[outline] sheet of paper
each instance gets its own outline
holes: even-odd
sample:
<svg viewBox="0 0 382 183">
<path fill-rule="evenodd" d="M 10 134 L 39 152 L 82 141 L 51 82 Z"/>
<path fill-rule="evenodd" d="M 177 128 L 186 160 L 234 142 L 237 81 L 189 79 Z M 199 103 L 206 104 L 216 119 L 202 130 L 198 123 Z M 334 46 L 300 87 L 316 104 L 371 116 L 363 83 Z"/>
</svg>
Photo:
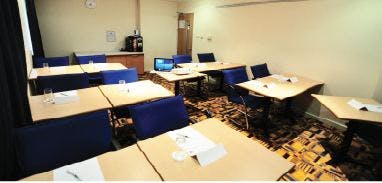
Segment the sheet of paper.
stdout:
<svg viewBox="0 0 382 183">
<path fill-rule="evenodd" d="M 276 88 L 278 86 L 274 83 L 269 83 L 265 85 L 267 86 L 266 87 L 271 90 Z"/>
<path fill-rule="evenodd" d="M 358 101 L 354 99 L 351 99 L 348 103 L 350 106 L 358 110 L 363 109 L 361 108 L 367 107 L 365 105 Z"/>
<path fill-rule="evenodd" d="M 382 113 L 382 105 L 378 105 L 364 104 L 368 111 L 380 113 Z"/>
<path fill-rule="evenodd" d="M 56 181 L 104 181 L 104 177 L 99 165 L 97 158 L 93 158 L 88 160 L 70 165 L 64 166 L 54 170 L 53 173 L 53 180 Z"/>
<path fill-rule="evenodd" d="M 196 155 L 196 157 L 198 161 L 201 166 L 206 166 L 220 159 L 226 155 L 227 153 L 227 152 L 224 147 L 222 143 L 218 144 L 214 147 L 206 151 L 201 152 Z"/>
<path fill-rule="evenodd" d="M 36 69 L 32 69 L 30 73 L 29 79 L 30 78 L 37 78 L 38 74 L 37 70 Z"/>
<path fill-rule="evenodd" d="M 291 83 L 295 83 L 298 82 L 298 78 L 296 77 L 293 77 L 289 78 L 289 79 Z"/>
<path fill-rule="evenodd" d="M 209 139 L 203 135 L 199 132 L 190 127 L 186 127 L 181 129 L 168 132 L 167 133 L 170 138 L 174 141 L 176 142 L 176 143 L 182 150 L 187 152 L 189 156 L 193 156 L 201 152 L 206 151 L 214 147 L 215 147 L 215 143 L 214 143 Z"/>
<path fill-rule="evenodd" d="M 79 96 L 78 95 L 77 90 L 71 90 L 73 91 L 69 91 L 54 93 L 54 104 L 63 104 L 72 102 L 77 101 L 79 100 Z"/>
</svg>

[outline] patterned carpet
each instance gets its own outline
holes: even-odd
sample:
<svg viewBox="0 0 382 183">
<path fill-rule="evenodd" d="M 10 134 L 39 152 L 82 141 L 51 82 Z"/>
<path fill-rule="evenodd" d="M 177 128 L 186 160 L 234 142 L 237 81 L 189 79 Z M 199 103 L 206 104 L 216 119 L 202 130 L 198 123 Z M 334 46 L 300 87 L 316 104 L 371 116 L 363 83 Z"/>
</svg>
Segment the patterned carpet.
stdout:
<svg viewBox="0 0 382 183">
<path fill-rule="evenodd" d="M 270 120 L 272 124 L 269 130 L 269 137 L 264 137 L 261 130 L 255 129 L 253 139 L 288 160 L 296 164 L 294 168 L 279 179 L 283 181 L 307 181 L 311 180 L 316 181 L 334 181 L 357 180 L 382 180 L 377 173 L 377 168 L 382 163 L 375 160 L 373 156 L 366 153 L 372 149 L 372 146 L 362 139 L 356 136 L 353 140 L 348 155 L 357 162 L 362 162 L 361 164 L 354 162 L 346 161 L 336 166 L 326 164 L 331 158 L 331 151 L 325 148 L 321 142 L 325 140 L 329 141 L 333 144 L 338 145 L 341 141 L 343 136 L 343 132 L 314 119 L 298 116 L 293 122 L 284 118 L 280 113 L 283 108 L 282 103 L 275 101 L 271 108 Z M 213 117 L 217 118 L 234 129 L 239 131 L 244 135 L 248 137 L 249 133 L 230 121 L 230 119 L 240 122 L 244 122 L 244 116 L 234 109 L 242 109 L 243 111 L 244 106 L 229 102 L 226 95 L 222 92 L 211 92 L 216 85 L 204 82 L 202 92 L 207 99 L 203 99 L 196 97 L 185 97 L 185 101 L 189 114 L 190 118 L 196 121 L 201 121 L 207 118 L 206 110 L 210 111 Z M 131 138 L 129 134 L 133 133 L 132 128 L 126 128 L 126 120 L 122 120 L 120 130 L 121 137 L 117 140 L 124 146 L 131 145 Z M 172 91 L 174 88 L 174 83 L 170 83 L 153 74 L 140 75 L 140 80 L 149 79 L 156 83 L 160 84 Z M 195 91 L 196 86 L 181 87 L 183 92 L 187 96 L 193 95 Z M 257 117 L 262 111 L 250 111 L 250 114 Z"/>
</svg>

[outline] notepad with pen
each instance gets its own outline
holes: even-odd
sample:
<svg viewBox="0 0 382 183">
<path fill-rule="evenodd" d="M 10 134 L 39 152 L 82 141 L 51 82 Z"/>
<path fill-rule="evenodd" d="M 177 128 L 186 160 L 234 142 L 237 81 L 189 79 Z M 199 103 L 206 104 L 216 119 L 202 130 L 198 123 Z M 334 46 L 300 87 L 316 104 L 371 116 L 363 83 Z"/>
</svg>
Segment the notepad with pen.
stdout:
<svg viewBox="0 0 382 183">
<path fill-rule="evenodd" d="M 199 132 L 190 127 L 186 127 L 181 129 L 167 132 L 167 134 L 177 145 L 180 148 L 184 151 L 190 156 L 196 158 L 201 166 L 206 166 L 209 164 L 214 162 L 223 157 L 227 154 L 223 144 L 216 144 Z"/>
</svg>

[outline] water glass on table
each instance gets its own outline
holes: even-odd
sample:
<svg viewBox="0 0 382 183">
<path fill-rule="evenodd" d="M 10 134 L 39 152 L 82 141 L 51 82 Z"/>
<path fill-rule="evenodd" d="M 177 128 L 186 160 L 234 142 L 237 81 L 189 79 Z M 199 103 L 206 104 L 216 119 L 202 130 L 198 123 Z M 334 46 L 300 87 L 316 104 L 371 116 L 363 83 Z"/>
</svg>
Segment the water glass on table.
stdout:
<svg viewBox="0 0 382 183">
<path fill-rule="evenodd" d="M 49 64 L 47 63 L 43 63 L 43 68 L 45 69 L 49 69 Z"/>
<path fill-rule="evenodd" d="M 53 92 L 51 88 L 46 88 L 45 90 L 44 88 L 43 102 L 46 103 L 54 103 L 54 97 Z"/>
</svg>

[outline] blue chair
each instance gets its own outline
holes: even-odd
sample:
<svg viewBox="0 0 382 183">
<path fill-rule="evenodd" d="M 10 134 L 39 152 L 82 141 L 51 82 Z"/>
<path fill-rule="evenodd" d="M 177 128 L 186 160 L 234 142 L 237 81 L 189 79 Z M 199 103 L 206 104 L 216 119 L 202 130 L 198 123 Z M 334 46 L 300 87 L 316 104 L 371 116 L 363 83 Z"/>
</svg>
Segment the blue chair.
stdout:
<svg viewBox="0 0 382 183">
<path fill-rule="evenodd" d="M 15 133 L 18 159 L 24 176 L 28 176 L 32 174 L 43 172 L 58 168 L 62 166 L 82 161 L 99 155 L 109 151 L 114 150 L 112 143 L 112 135 L 107 110 L 103 110 L 98 112 L 89 113 L 71 117 L 45 121 L 29 126 L 27 126 L 16 129 Z"/>
<path fill-rule="evenodd" d="M 181 95 L 173 97 L 159 100 L 152 102 L 134 106 L 131 107 L 130 110 L 135 128 L 137 138 L 141 140 L 157 136 L 168 131 L 179 129 L 189 125 L 189 118 L 183 99 Z"/>
<path fill-rule="evenodd" d="M 105 54 L 101 54 L 103 55 L 96 55 L 80 56 L 76 56 L 76 61 L 77 59 L 78 64 L 88 64 L 91 59 L 93 62 L 94 63 L 106 63 L 107 59 Z M 96 84 L 97 85 L 102 84 L 102 75 L 99 73 L 88 73 L 89 78 L 89 82 L 92 84 Z"/>
<path fill-rule="evenodd" d="M 201 54 L 197 54 L 198 58 L 200 63 L 215 62 L 216 62 L 216 60 L 213 53 L 199 53 Z M 220 85 L 220 89 L 224 88 L 223 87 L 223 84 L 222 79 L 223 81 L 223 76 L 222 72 L 217 70 L 212 70 L 214 71 L 210 71 L 202 72 L 208 75 L 208 83 L 209 81 L 209 77 L 215 78 L 219 78 L 221 80 Z"/>
<path fill-rule="evenodd" d="M 213 53 L 201 53 L 197 54 L 200 64 L 201 63 L 210 62 L 214 62 L 216 61 Z"/>
<path fill-rule="evenodd" d="M 246 109 L 248 107 L 252 109 L 258 109 L 262 107 L 264 107 L 265 98 L 261 96 L 257 96 L 249 95 L 249 94 L 248 90 L 242 89 L 235 85 L 237 84 L 248 81 L 249 80 L 246 72 L 245 68 L 236 68 L 238 69 L 224 70 L 223 72 L 224 78 L 224 82 L 228 87 L 228 88 L 227 92 L 229 101 L 239 104 L 243 104 L 245 109 L 244 113 L 246 118 L 246 129 L 249 129 L 248 117 L 253 117 L 248 115 L 248 113 Z M 243 124 L 237 124 L 239 125 L 243 127 Z"/>
<path fill-rule="evenodd" d="M 104 54 L 100 55 L 96 55 L 82 56 L 76 56 L 76 57 L 78 64 L 88 64 L 91 59 L 93 62 L 94 63 L 106 63 L 106 55 Z"/>
<path fill-rule="evenodd" d="M 75 90 L 89 87 L 89 80 L 87 74 L 83 73 L 81 74 L 68 74 L 64 75 L 44 76 L 38 76 L 36 80 L 37 89 L 37 93 L 39 94 L 43 94 L 44 89 L 49 88 L 50 88 L 55 92 L 60 92 L 64 91 Z"/>
<path fill-rule="evenodd" d="M 262 64 L 256 65 L 250 67 L 253 75 L 254 77 L 254 79 L 270 76 L 271 75 L 269 71 L 266 63 Z"/>
<path fill-rule="evenodd" d="M 34 58 L 33 67 L 36 68 L 41 68 L 43 67 L 43 63 L 49 63 L 47 64 L 51 67 L 62 66 L 68 66 L 69 64 L 69 56 L 64 56 L 66 57 L 51 57 L 49 58 L 39 57 L 35 59 Z"/>
<path fill-rule="evenodd" d="M 177 64 L 187 63 L 191 63 L 192 62 L 192 58 L 191 55 L 173 55 L 172 58 L 174 59 L 174 63 Z"/>
<path fill-rule="evenodd" d="M 119 70 L 105 71 L 101 71 L 101 74 L 103 78 L 103 84 L 118 84 L 120 80 L 125 80 L 126 83 L 129 83 L 138 81 L 138 74 L 136 68 L 127 68 L 129 69 Z"/>
</svg>

